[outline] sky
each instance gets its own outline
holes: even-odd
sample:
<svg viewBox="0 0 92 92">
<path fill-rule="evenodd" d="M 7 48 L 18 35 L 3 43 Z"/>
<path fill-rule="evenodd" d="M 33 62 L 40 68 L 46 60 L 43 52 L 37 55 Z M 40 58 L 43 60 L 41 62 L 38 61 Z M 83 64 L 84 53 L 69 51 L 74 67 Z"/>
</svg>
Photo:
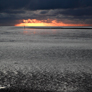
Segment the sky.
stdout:
<svg viewBox="0 0 92 92">
<path fill-rule="evenodd" d="M 0 26 L 92 26 L 92 0 L 0 0 Z"/>
</svg>

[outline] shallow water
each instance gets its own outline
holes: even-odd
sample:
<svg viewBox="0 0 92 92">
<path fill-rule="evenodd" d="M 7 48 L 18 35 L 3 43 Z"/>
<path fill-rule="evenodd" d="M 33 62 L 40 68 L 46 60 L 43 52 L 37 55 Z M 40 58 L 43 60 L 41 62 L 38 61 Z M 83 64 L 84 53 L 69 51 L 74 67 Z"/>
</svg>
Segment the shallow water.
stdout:
<svg viewBox="0 0 92 92">
<path fill-rule="evenodd" d="M 0 29 L 0 65 L 1 69 L 17 69 L 26 67 L 31 70 L 39 70 L 41 71 L 45 69 L 45 70 L 52 71 L 56 69 L 61 71 L 64 69 L 68 69 L 74 71 L 78 71 L 78 70 L 90 72 L 91 71 L 92 61 L 92 29 L 28 29 L 24 29 L 21 27 L 13 27 L 1 26 Z"/>
</svg>

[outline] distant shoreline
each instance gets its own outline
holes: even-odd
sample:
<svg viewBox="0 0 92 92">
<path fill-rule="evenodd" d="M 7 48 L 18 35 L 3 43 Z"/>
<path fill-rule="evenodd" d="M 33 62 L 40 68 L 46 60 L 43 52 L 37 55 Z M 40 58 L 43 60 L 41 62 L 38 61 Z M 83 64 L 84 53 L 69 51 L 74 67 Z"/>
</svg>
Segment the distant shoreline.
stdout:
<svg viewBox="0 0 92 92">
<path fill-rule="evenodd" d="M 29 29 L 92 29 L 92 27 L 24 27 L 24 29 L 28 28 Z"/>
<path fill-rule="evenodd" d="M 26 29 L 92 29 L 92 26 L 63 26 L 65 27 L 61 26 L 6 26 L 9 27 L 14 27 Z M 4 26 L 0 26 L 1 27 L 6 27 Z"/>
</svg>

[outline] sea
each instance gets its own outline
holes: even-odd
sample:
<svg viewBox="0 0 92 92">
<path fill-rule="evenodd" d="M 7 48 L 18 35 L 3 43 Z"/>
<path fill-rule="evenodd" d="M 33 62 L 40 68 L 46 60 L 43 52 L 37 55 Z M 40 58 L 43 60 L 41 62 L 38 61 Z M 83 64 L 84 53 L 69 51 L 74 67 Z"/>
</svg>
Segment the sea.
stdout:
<svg viewBox="0 0 92 92">
<path fill-rule="evenodd" d="M 62 70 L 66 69 L 74 71 L 82 70 L 85 71 L 90 72 L 90 71 L 92 64 L 92 29 L 53 29 L 43 29 L 27 28 L 11 26 L 0 26 L 0 69 L 4 70 L 5 68 L 8 69 L 15 69 L 27 67 L 29 69 L 33 71 L 36 70 L 44 70 L 52 71 L 56 69 L 57 70 L 64 71 Z"/>
</svg>

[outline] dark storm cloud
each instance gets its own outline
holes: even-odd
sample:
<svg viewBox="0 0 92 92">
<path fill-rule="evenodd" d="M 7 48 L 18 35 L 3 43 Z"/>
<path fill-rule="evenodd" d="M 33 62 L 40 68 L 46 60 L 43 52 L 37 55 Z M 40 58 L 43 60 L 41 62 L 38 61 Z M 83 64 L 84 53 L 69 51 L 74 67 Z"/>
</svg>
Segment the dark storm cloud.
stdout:
<svg viewBox="0 0 92 92">
<path fill-rule="evenodd" d="M 31 9 L 35 10 L 38 9 L 43 9 L 41 10 L 46 9 L 66 9 L 73 8 L 71 9 L 75 8 L 86 7 L 90 7 L 88 6 L 92 7 L 92 0 L 33 0 L 35 1 L 31 0 L 33 2 L 30 2 L 30 4 L 28 8 Z"/>
<path fill-rule="evenodd" d="M 41 11 L 40 14 L 44 14 L 48 13 L 48 11 Z"/>
<path fill-rule="evenodd" d="M 11 14 L 3 13 L 1 14 L 0 15 L 0 26 L 5 26 L 3 25 L 7 26 L 11 26 L 9 25 L 13 26 L 17 23 L 20 23 L 20 20 L 19 22 L 20 18 L 19 19 L 18 21 L 18 17 L 17 19 L 16 15 L 12 14 L 11 16 Z"/>
<path fill-rule="evenodd" d="M 10 18 L 12 19 L 5 18 L 1 19 L 0 17 L 0 26 L 14 26 L 14 25 L 22 22 L 22 19 L 21 21 L 14 19 Z"/>
<path fill-rule="evenodd" d="M 47 9 L 62 9 L 75 8 L 86 7 L 90 7 L 88 6 L 92 7 L 92 0 L 0 0 L 0 11 L 4 12 L 3 11 L 3 10 L 12 9 L 23 9 L 23 8 L 31 10 L 35 10 L 42 9 L 40 10 Z"/>
<path fill-rule="evenodd" d="M 0 0 L 0 12 L 2 12 L 6 10 L 7 10 L 16 9 L 14 10 L 24 8 L 28 3 L 30 0 Z"/>
<path fill-rule="evenodd" d="M 57 12 L 65 15 L 78 16 L 86 16 L 84 15 L 88 16 L 92 16 L 92 8 L 88 7 L 90 8 L 85 8 L 73 9 L 69 9 L 61 12 Z"/>
<path fill-rule="evenodd" d="M 4 10 L 3 13 L 13 14 L 24 13 L 26 12 L 23 10 Z"/>
<path fill-rule="evenodd" d="M 92 0 L 0 0 L 0 25 L 8 24 L 13 25 L 17 23 L 22 22 L 17 20 L 30 19 L 35 19 L 42 20 L 51 19 L 55 19 L 59 21 L 61 21 L 65 23 L 81 23 L 83 22 L 88 23 L 92 23 L 92 21 L 89 20 L 92 20 Z"/>
</svg>

